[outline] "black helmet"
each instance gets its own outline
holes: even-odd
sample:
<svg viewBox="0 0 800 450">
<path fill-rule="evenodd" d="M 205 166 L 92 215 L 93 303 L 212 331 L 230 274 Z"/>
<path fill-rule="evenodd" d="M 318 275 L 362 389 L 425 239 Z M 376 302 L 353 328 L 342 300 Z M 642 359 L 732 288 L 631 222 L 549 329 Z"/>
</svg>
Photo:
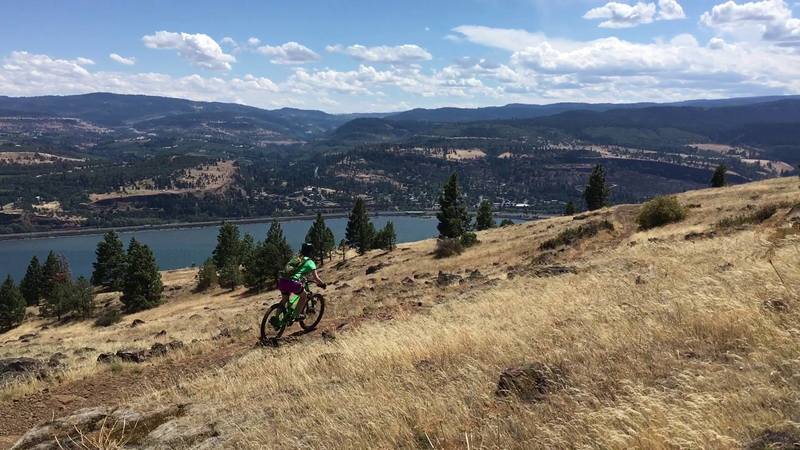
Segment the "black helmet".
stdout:
<svg viewBox="0 0 800 450">
<path fill-rule="evenodd" d="M 314 252 L 314 246 L 310 243 L 306 242 L 302 244 L 300 252 L 302 256 L 309 257 L 313 256 Z"/>
</svg>

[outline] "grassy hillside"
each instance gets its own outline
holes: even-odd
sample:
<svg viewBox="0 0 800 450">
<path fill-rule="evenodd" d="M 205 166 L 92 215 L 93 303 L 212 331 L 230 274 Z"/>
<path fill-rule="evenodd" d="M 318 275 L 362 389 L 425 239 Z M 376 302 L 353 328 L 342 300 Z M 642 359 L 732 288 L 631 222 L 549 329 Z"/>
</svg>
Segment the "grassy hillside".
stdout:
<svg viewBox="0 0 800 450">
<path fill-rule="evenodd" d="M 83 435 L 87 447 L 101 437 L 105 449 L 119 445 L 173 448 L 497 448 L 764 448 L 771 443 L 800 440 L 798 405 L 800 398 L 800 348 L 797 328 L 800 281 L 800 185 L 797 178 L 784 178 L 720 189 L 695 191 L 677 196 L 689 213 L 684 221 L 647 231 L 636 230 L 637 205 L 624 205 L 581 216 L 556 218 L 479 233 L 481 244 L 455 258 L 433 259 L 434 240 L 402 245 L 393 253 L 374 252 L 323 268 L 323 278 L 336 280 L 328 290 L 326 319 L 314 334 L 289 336 L 277 349 L 255 346 L 259 314 L 276 296 L 217 291 L 201 295 L 190 292 L 193 270 L 165 273 L 170 298 L 164 306 L 128 317 L 113 327 L 98 329 L 84 323 L 58 326 L 34 320 L 0 337 L 0 357 L 28 355 L 43 358 L 57 350 L 65 354 L 67 369 L 48 379 L 16 383 L 0 389 L 0 443 L 10 443 L 35 424 L 82 408 L 122 403 L 147 419 L 134 426 L 114 416 Z M 95 364 L 96 353 L 179 338 L 188 345 L 182 350 L 141 364 Z M 498 380 L 505 369 L 533 365 L 543 374 L 532 395 L 497 395 Z M 540 250 L 541 244 L 579 226 L 608 220 L 614 228 L 550 250 Z M 776 212 L 758 224 L 755 213 L 772 206 Z M 365 275 L 367 266 L 384 265 L 373 275 Z M 19 337 L 34 332 L 38 335 L 20 342 Z M 115 303 L 114 293 L 100 300 Z M 135 318 L 145 322 L 131 329 Z"/>
</svg>

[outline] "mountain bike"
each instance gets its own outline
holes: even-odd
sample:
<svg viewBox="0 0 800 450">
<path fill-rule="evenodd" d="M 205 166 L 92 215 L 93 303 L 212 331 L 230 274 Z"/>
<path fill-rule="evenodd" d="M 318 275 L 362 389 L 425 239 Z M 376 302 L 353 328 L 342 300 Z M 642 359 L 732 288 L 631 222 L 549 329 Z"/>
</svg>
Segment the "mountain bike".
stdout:
<svg viewBox="0 0 800 450">
<path fill-rule="evenodd" d="M 296 309 L 300 298 L 298 294 L 291 294 L 289 300 L 285 306 L 280 302 L 273 305 L 266 312 L 262 320 L 260 330 L 260 338 L 262 343 L 273 342 L 280 338 L 288 327 L 298 322 L 304 331 L 314 330 L 321 320 L 323 316 L 325 308 L 325 300 L 322 295 L 313 293 L 310 288 L 310 283 L 304 282 L 304 289 L 308 298 L 304 312 L 305 316 L 304 320 L 297 321 L 297 317 L 299 313 Z"/>
</svg>

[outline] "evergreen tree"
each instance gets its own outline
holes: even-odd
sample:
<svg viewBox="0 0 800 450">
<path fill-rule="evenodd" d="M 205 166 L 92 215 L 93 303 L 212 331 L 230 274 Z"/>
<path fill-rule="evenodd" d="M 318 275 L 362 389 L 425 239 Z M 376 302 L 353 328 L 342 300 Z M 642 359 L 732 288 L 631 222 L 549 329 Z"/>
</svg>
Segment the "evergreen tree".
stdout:
<svg viewBox="0 0 800 450">
<path fill-rule="evenodd" d="M 231 262 L 219 270 L 218 280 L 220 287 L 232 290 L 243 284 L 244 278 L 241 268 L 238 264 Z"/>
<path fill-rule="evenodd" d="M 128 248 L 128 263 L 124 280 L 121 300 L 127 311 L 133 312 L 157 306 L 160 302 L 163 289 L 160 273 L 152 251 L 148 246 L 140 243 L 132 238 Z"/>
<path fill-rule="evenodd" d="M 394 227 L 393 222 L 390 221 L 386 223 L 383 229 L 382 229 L 376 233 L 374 241 L 374 247 L 389 251 L 395 250 L 396 246 L 396 235 Z"/>
<path fill-rule="evenodd" d="M 25 300 L 19 290 L 15 285 L 11 277 L 9 275 L 0 287 L 0 333 L 3 333 L 21 324 L 25 316 Z"/>
<path fill-rule="evenodd" d="M 344 238 L 339 242 L 338 249 L 338 250 L 342 257 L 342 262 L 346 261 L 347 250 L 348 248 L 347 242 Z"/>
<path fill-rule="evenodd" d="M 114 290 L 121 290 L 125 272 L 126 257 L 123 244 L 116 232 L 111 231 L 105 234 L 103 240 L 97 243 L 96 254 L 96 260 L 93 264 L 94 270 L 91 277 L 91 283 L 97 286 L 102 286 Z"/>
<path fill-rule="evenodd" d="M 565 207 L 564 214 L 564 215 L 569 216 L 576 214 L 576 208 L 574 203 L 570 200 L 571 201 L 568 201 Z"/>
<path fill-rule="evenodd" d="M 480 203 L 476 218 L 476 229 L 479 231 L 494 228 L 496 225 L 494 218 L 493 219 L 492 204 L 488 200 L 484 200 Z"/>
<path fill-rule="evenodd" d="M 85 319 L 91 317 L 94 309 L 92 285 L 85 277 L 81 276 L 76 281 L 74 284 L 70 283 L 70 288 L 69 310 L 78 316 Z"/>
<path fill-rule="evenodd" d="M 218 269 L 231 265 L 237 265 L 241 264 L 241 251 L 240 232 L 237 226 L 234 224 L 226 222 L 222 226 L 219 231 L 217 239 L 217 244 L 213 252 L 213 256 L 214 262 Z"/>
<path fill-rule="evenodd" d="M 65 300 L 65 286 L 71 282 L 71 276 L 68 265 L 64 257 L 50 251 L 43 267 L 43 281 L 41 294 L 43 301 L 41 313 L 46 316 L 56 316 L 60 318 L 68 309 L 63 303 Z"/>
<path fill-rule="evenodd" d="M 252 259 L 254 257 L 256 245 L 255 241 L 252 235 L 246 233 L 240 242 L 240 264 L 245 265 L 249 263 Z"/>
<path fill-rule="evenodd" d="M 335 239 L 332 231 L 326 225 L 324 219 L 320 213 L 318 213 L 316 219 L 312 224 L 306 236 L 304 241 L 313 245 L 315 254 L 313 255 L 313 259 L 321 263 L 324 263 L 325 256 L 329 255 L 335 246 Z"/>
<path fill-rule="evenodd" d="M 357 250 L 360 255 L 362 255 L 372 248 L 372 242 L 375 232 L 374 227 L 369 218 L 364 200 L 362 198 L 358 198 L 355 203 L 348 220 L 345 237 L 349 245 Z"/>
<path fill-rule="evenodd" d="M 457 174 L 453 173 L 445 184 L 439 197 L 438 202 L 440 206 L 440 211 L 437 215 L 439 222 L 437 228 L 442 238 L 458 238 L 465 232 L 470 230 L 470 225 L 471 219 L 459 187 Z"/>
<path fill-rule="evenodd" d="M 196 288 L 196 291 L 201 292 L 208 289 L 218 282 L 217 269 L 212 259 L 208 258 L 200 267 L 198 274 L 198 280 Z"/>
<path fill-rule="evenodd" d="M 601 165 L 596 165 L 591 174 L 584 192 L 584 198 L 588 211 L 593 211 L 601 208 L 607 205 L 609 196 L 609 190 L 606 181 L 606 174 L 604 169 Z"/>
<path fill-rule="evenodd" d="M 25 275 L 20 284 L 20 289 L 22 294 L 26 301 L 27 305 L 31 306 L 38 305 L 42 296 L 42 292 L 44 284 L 44 275 L 42 266 L 41 266 L 37 257 L 33 256 L 29 264 Z"/>
<path fill-rule="evenodd" d="M 293 252 L 291 247 L 285 237 L 280 224 L 281 223 L 274 219 L 267 233 L 265 244 L 272 244 L 275 248 L 275 254 L 277 258 L 275 264 L 276 270 L 273 272 L 276 280 L 280 272 L 292 256 Z"/>
<path fill-rule="evenodd" d="M 715 170 L 710 181 L 711 187 L 715 188 L 724 187 L 726 184 L 726 178 L 727 168 L 724 164 L 720 164 Z"/>
</svg>

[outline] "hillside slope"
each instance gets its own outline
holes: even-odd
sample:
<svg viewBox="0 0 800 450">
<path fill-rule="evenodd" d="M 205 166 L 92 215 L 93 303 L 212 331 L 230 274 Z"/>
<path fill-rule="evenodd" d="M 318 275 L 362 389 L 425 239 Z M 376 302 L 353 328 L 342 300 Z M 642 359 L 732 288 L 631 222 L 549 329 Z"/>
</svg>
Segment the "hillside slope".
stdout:
<svg viewBox="0 0 800 450">
<path fill-rule="evenodd" d="M 249 297 L 240 291 L 192 294 L 192 270 L 166 273 L 169 300 L 164 306 L 127 317 L 121 324 L 97 330 L 84 323 L 58 326 L 34 320 L 0 337 L 0 356 L 45 356 L 55 351 L 63 352 L 69 368 L 54 379 L 24 382 L 0 389 L 0 442 L 10 443 L 35 424 L 89 406 L 82 416 L 111 417 L 86 429 L 85 442 L 102 437 L 131 447 L 158 448 L 705 448 L 762 448 L 773 442 L 796 442 L 800 437 L 798 405 L 800 398 L 800 349 L 798 332 L 800 279 L 800 192 L 797 178 L 784 178 L 720 189 L 689 192 L 677 197 L 690 211 L 684 222 L 639 232 L 633 222 L 640 206 L 624 205 L 574 217 L 561 217 L 479 233 L 482 243 L 455 258 L 433 259 L 434 240 L 405 244 L 389 254 L 374 252 L 323 268 L 323 277 L 335 281 L 326 294 L 330 304 L 324 322 L 314 334 L 290 336 L 278 349 L 254 346 L 260 311 L 276 296 Z M 188 344 L 184 350 L 140 364 L 96 365 L 95 354 L 128 346 L 146 347 L 166 339 L 180 339 Z M 539 250 L 542 243 L 571 228 L 606 221 L 614 228 L 551 250 Z M 762 223 L 720 225 L 720 219 L 748 216 L 769 205 L 776 211 Z M 31 448 L 58 428 L 53 424 L 27 434 L 16 448 Z M 120 415 L 102 413 L 95 407 L 122 403 L 132 410 Z M 520 390 L 498 393 L 498 381 L 504 371 Z M 128 422 L 123 432 L 121 417 L 145 417 Z M 365 275 L 367 267 L 379 267 L 376 273 Z M 135 318 L 145 322 L 132 329 Z M 36 331 L 37 337 L 18 340 Z"/>
</svg>

